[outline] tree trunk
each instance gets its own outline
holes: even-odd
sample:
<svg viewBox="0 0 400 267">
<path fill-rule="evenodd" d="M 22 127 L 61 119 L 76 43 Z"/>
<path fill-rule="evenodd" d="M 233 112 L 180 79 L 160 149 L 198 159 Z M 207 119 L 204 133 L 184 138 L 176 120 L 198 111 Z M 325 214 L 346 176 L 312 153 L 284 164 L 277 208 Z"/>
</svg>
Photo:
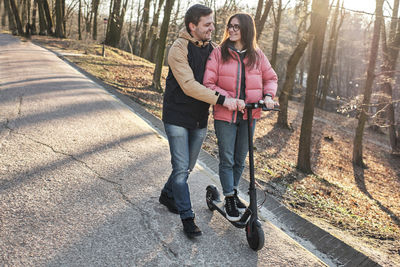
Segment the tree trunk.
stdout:
<svg viewBox="0 0 400 267">
<path fill-rule="evenodd" d="M 37 0 L 37 4 L 39 16 L 39 35 L 46 35 L 46 31 L 48 28 L 47 24 L 44 10 L 42 0 Z"/>
<path fill-rule="evenodd" d="M 340 0 L 337 0 L 336 8 L 333 19 L 328 46 L 326 60 L 322 73 L 322 84 L 321 88 L 318 88 L 318 100 L 321 108 L 324 108 L 329 87 L 331 79 L 333 68 L 335 62 L 337 42 L 338 38 L 339 31 L 343 22 L 344 18 L 344 13 L 342 13 L 340 20 L 339 25 L 338 24 L 339 13 L 340 7 Z"/>
<path fill-rule="evenodd" d="M 79 0 L 78 15 L 78 40 L 82 40 L 81 29 L 81 11 L 82 13 L 81 6 L 81 0 Z"/>
<path fill-rule="evenodd" d="M 258 41 L 260 37 L 266 21 L 270 10 L 272 6 L 273 2 L 273 0 L 267 0 L 264 6 L 263 1 L 264 0 L 259 0 L 258 3 L 256 11 L 256 15 L 254 19 L 255 20 L 256 30 L 256 37 Z M 261 12 L 263 8 L 264 7 L 264 10 L 262 14 L 261 13 Z"/>
<path fill-rule="evenodd" d="M 42 4 L 44 12 L 46 18 L 47 32 L 48 35 L 53 35 L 53 23 L 49 7 L 47 0 L 40 0 Z"/>
<path fill-rule="evenodd" d="M 161 9 L 164 3 L 164 0 L 159 0 L 159 4 L 158 8 L 153 17 L 153 19 L 148 36 L 145 41 L 144 50 L 143 54 L 144 58 L 148 59 L 149 61 L 151 58 L 151 51 L 154 51 L 150 49 L 152 47 L 153 41 L 154 43 L 157 38 L 158 30 L 158 22 Z"/>
<path fill-rule="evenodd" d="M 161 83 L 161 78 L 162 70 L 164 59 L 164 57 L 166 42 L 168 31 L 169 23 L 171 15 L 171 12 L 174 4 L 174 0 L 166 0 L 166 2 L 164 10 L 164 16 L 160 31 L 159 45 L 158 47 L 153 78 L 152 85 L 158 92 L 162 92 Z"/>
<path fill-rule="evenodd" d="M 398 18 L 399 0 L 395 0 L 393 7 L 393 12 L 390 27 L 388 41 L 387 43 L 383 25 L 382 30 L 382 48 L 384 61 L 381 68 L 381 71 L 383 75 L 381 89 L 383 97 L 383 103 L 378 112 L 382 111 L 381 114 L 385 114 L 389 127 L 389 137 L 392 153 L 396 154 L 400 153 L 400 137 L 396 130 L 396 124 L 393 100 L 393 84 L 395 84 L 396 63 L 398 58 L 400 46 L 400 19 Z"/>
<path fill-rule="evenodd" d="M 121 0 L 114 0 L 113 8 L 112 12 L 110 16 L 109 24 L 109 28 L 107 31 L 106 39 L 104 43 L 113 47 L 117 47 L 119 41 L 118 38 L 119 17 L 121 6 Z"/>
<path fill-rule="evenodd" d="M 62 4 L 62 0 L 56 0 L 55 4 L 55 8 L 56 24 L 55 37 L 62 38 L 64 38 L 63 23 L 63 19 Z"/>
<path fill-rule="evenodd" d="M 1 26 L 4 26 L 2 27 L 6 26 L 7 11 L 5 7 L 4 8 L 3 13 L 1 19 Z M 5 2 L 4 1 L 0 1 L 0 11 L 1 9 L 1 4 L 3 3 L 5 6 Z"/>
<path fill-rule="evenodd" d="M 31 27 L 31 31 L 32 35 L 36 35 L 37 33 L 36 23 L 37 11 L 37 0 L 34 0 L 32 14 Z"/>
<path fill-rule="evenodd" d="M 8 28 L 12 33 L 16 33 L 16 29 L 15 22 L 14 18 L 13 13 L 10 6 L 10 1 L 8 0 L 4 0 L 5 13 L 7 14 L 8 20 Z"/>
<path fill-rule="evenodd" d="M 62 16 L 62 20 L 63 28 L 62 26 L 63 34 L 63 38 L 67 37 L 66 36 L 66 24 L 65 9 L 65 0 L 61 0 Z"/>
<path fill-rule="evenodd" d="M 381 28 L 382 18 L 382 12 L 383 0 L 376 0 L 376 8 L 375 15 L 374 30 L 371 47 L 368 67 L 367 72 L 367 77 L 364 90 L 364 96 L 360 114 L 357 126 L 353 143 L 353 164 L 363 167 L 365 167 L 363 160 L 362 141 L 365 125 L 367 118 L 367 114 L 369 107 L 372 92 L 372 88 L 374 79 L 374 71 L 376 63 L 379 45 L 380 32 Z"/>
<path fill-rule="evenodd" d="M 280 111 L 278 116 L 277 124 L 283 127 L 289 128 L 288 121 L 288 104 L 289 98 L 292 93 L 295 78 L 296 74 L 296 68 L 300 59 L 301 59 L 308 44 L 315 35 L 309 34 L 313 32 L 313 31 L 311 26 L 315 28 L 315 24 L 313 25 L 310 26 L 310 28 L 300 41 L 292 54 L 288 60 L 287 65 L 285 79 L 279 99 Z"/>
<path fill-rule="evenodd" d="M 150 0 L 145 0 L 144 5 L 143 17 L 142 28 L 142 32 L 140 40 L 141 40 L 140 57 L 144 57 L 145 47 L 145 42 L 146 42 L 149 20 L 149 14 L 150 4 Z"/>
<path fill-rule="evenodd" d="M 119 44 L 121 37 L 122 32 L 124 23 L 124 20 L 128 3 L 128 0 L 125 0 L 125 2 L 123 4 L 121 12 L 119 18 L 119 25 L 117 34 L 117 41 L 118 41 L 117 45 L 119 45 Z"/>
<path fill-rule="evenodd" d="M 93 25 L 92 38 L 93 40 L 97 40 L 97 31 L 98 15 L 99 1 L 101 0 L 93 0 L 93 5 L 92 9 L 93 13 Z"/>
<path fill-rule="evenodd" d="M 279 1 L 278 6 L 277 15 L 275 20 L 275 24 L 273 36 L 273 44 L 272 48 L 271 59 L 270 63 L 273 69 L 274 68 L 275 70 L 276 66 L 277 55 L 279 40 L 279 35 L 281 19 L 282 9 L 282 0 L 277 0 Z"/>
<path fill-rule="evenodd" d="M 139 45 L 139 31 L 141 27 L 141 21 L 142 21 L 140 17 L 141 1 L 139 1 L 138 6 L 138 17 L 137 17 L 135 30 L 133 42 L 133 52 L 135 55 L 139 55 L 140 54 Z"/>
<path fill-rule="evenodd" d="M 317 24 L 320 26 L 316 28 L 315 37 L 313 41 L 311 59 L 307 81 L 307 87 L 303 113 L 299 145 L 297 168 L 306 173 L 312 173 L 310 158 L 311 139 L 312 131 L 312 126 L 314 111 L 315 97 L 320 70 L 324 42 L 324 38 L 327 21 L 329 0 L 313 0 L 312 7 L 311 24 Z"/>
<path fill-rule="evenodd" d="M 15 2 L 15 0 L 9 0 L 10 2 L 11 11 L 12 11 L 17 28 L 17 29 L 19 35 L 23 35 L 24 33 L 21 21 L 19 14 L 19 12 L 17 6 Z"/>
</svg>

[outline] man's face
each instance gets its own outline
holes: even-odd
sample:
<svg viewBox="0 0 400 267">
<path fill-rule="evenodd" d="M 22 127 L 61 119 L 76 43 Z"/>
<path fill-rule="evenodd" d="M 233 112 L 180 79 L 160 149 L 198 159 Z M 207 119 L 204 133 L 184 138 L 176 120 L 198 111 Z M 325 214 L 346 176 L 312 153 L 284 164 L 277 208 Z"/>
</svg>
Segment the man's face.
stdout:
<svg viewBox="0 0 400 267">
<path fill-rule="evenodd" d="M 194 25 L 193 23 L 190 23 L 189 26 L 190 27 L 192 36 L 198 40 L 210 40 L 211 38 L 212 31 L 215 29 L 214 26 L 213 14 L 209 14 L 211 15 L 205 16 L 200 18 L 198 25 Z"/>
</svg>

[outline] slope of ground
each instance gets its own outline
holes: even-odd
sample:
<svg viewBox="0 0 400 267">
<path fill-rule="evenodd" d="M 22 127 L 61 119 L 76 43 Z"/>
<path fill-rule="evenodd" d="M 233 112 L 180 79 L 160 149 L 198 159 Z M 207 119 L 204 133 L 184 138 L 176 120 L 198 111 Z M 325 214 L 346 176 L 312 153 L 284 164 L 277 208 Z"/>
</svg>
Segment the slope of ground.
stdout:
<svg viewBox="0 0 400 267">
<path fill-rule="evenodd" d="M 391 156 L 386 135 L 366 130 L 364 137 L 364 157 L 367 169 L 353 167 L 351 160 L 353 135 L 357 120 L 316 109 L 313 127 L 312 146 L 312 164 L 315 175 L 306 175 L 295 169 L 296 165 L 302 113 L 302 103 L 290 102 L 289 119 L 292 129 L 284 129 L 274 126 L 278 115 L 272 112 L 264 115 L 257 124 L 255 136 L 255 146 L 256 176 L 263 188 L 281 200 L 286 206 L 364 253 L 380 264 L 387 266 L 400 265 L 400 158 Z M 101 45 L 91 45 L 72 40 L 61 40 L 34 36 L 33 41 L 54 50 L 58 50 L 64 53 L 77 53 L 66 57 L 80 67 L 114 87 L 121 92 L 130 96 L 157 117 L 161 117 L 162 95 L 150 88 L 154 65 L 145 60 L 119 50 L 107 47 L 105 59 L 101 55 Z M 216 157 L 218 152 L 212 118 L 209 124 L 209 133 L 203 148 Z M 163 71 L 163 84 L 167 73 L 166 67 Z"/>
</svg>

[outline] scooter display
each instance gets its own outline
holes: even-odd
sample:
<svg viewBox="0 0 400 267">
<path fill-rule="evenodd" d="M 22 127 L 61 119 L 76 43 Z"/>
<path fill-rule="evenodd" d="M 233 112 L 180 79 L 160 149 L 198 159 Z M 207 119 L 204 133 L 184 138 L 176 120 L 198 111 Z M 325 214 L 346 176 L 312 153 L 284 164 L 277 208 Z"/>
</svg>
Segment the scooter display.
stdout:
<svg viewBox="0 0 400 267">
<path fill-rule="evenodd" d="M 245 228 L 247 241 L 251 249 L 256 251 L 261 249 L 264 245 L 264 233 L 260 221 L 258 220 L 257 207 L 257 198 L 255 184 L 254 167 L 253 144 L 253 136 L 251 124 L 249 122 L 248 125 L 249 163 L 250 180 L 248 193 L 250 201 L 249 205 L 245 211 L 241 216 L 239 221 L 234 222 L 230 221 L 236 228 Z M 219 191 L 215 185 L 208 185 L 206 189 L 206 201 L 208 208 L 212 211 L 216 210 L 226 218 L 226 214 L 224 210 L 224 202 L 221 201 Z M 250 103 L 246 104 L 246 107 L 249 121 L 252 121 L 252 109 L 262 108 L 263 111 L 272 111 L 270 110 L 280 111 L 276 106 L 274 109 L 268 109 L 265 105 L 263 100 L 261 100 L 257 103 Z"/>
</svg>

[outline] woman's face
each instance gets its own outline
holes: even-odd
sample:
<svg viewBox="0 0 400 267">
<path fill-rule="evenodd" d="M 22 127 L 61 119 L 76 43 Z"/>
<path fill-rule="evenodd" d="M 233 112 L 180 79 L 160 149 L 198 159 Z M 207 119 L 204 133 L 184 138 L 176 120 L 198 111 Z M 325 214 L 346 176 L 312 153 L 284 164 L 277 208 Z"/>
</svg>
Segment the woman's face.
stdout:
<svg viewBox="0 0 400 267">
<path fill-rule="evenodd" d="M 230 24 L 228 25 L 228 29 L 229 37 L 230 41 L 234 42 L 241 41 L 241 34 L 239 21 L 235 16 L 232 20 L 231 18 Z"/>
</svg>

